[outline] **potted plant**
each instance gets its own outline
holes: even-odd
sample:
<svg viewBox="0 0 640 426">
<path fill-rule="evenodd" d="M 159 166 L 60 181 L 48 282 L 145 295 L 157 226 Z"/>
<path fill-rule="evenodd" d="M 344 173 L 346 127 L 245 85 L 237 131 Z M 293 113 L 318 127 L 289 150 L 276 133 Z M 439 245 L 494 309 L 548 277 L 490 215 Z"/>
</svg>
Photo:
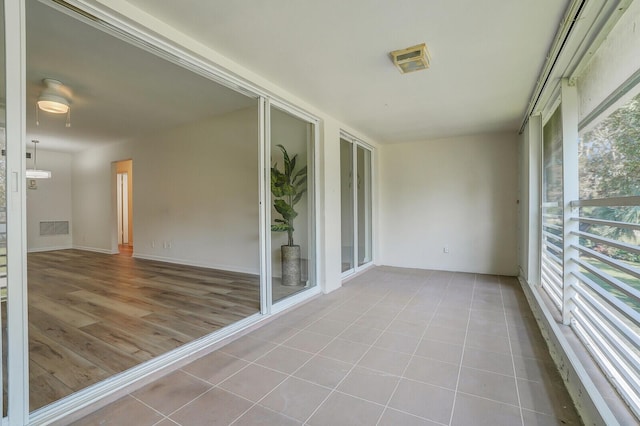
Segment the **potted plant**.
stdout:
<svg viewBox="0 0 640 426">
<path fill-rule="evenodd" d="M 271 168 L 271 191 L 274 198 L 274 208 L 281 218 L 276 218 L 270 229 L 275 232 L 287 232 L 288 243 L 281 246 L 282 284 L 289 286 L 297 286 L 301 284 L 300 246 L 294 244 L 293 234 L 294 230 L 294 220 L 298 214 L 294 207 L 300 200 L 307 189 L 307 167 L 305 166 L 296 170 L 297 154 L 292 157 L 289 156 L 284 146 L 280 144 L 276 146 L 282 151 L 284 162 L 284 169 L 279 169 L 276 161 Z"/>
</svg>

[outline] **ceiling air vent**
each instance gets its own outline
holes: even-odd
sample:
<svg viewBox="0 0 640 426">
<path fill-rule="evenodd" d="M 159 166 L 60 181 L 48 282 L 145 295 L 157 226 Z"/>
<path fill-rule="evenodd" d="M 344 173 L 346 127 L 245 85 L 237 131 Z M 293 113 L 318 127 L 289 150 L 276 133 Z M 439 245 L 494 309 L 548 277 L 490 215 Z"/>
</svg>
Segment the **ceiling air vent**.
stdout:
<svg viewBox="0 0 640 426">
<path fill-rule="evenodd" d="M 404 74 L 405 73 L 421 70 L 429 68 L 431 59 L 425 43 L 424 43 L 404 49 L 391 52 L 390 54 L 393 62 L 400 72 Z"/>
</svg>

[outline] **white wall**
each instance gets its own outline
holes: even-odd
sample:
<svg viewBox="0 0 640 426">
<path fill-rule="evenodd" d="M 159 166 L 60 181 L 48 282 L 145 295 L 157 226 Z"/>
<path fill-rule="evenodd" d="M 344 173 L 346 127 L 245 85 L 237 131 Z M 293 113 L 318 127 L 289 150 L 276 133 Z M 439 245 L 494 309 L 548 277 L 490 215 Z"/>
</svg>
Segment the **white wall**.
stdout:
<svg viewBox="0 0 640 426">
<path fill-rule="evenodd" d="M 133 160 L 133 216 L 135 233 L 134 256 L 251 273 L 259 273 L 258 192 L 258 151 L 257 108 L 252 107 L 153 135 L 135 141 L 84 151 L 74 158 L 73 190 L 74 194 L 74 246 L 109 253 L 117 247 L 115 239 L 114 174 L 112 162 L 129 158 Z"/>
<path fill-rule="evenodd" d="M 40 236 L 40 221 L 68 221 L 72 226 L 72 212 L 71 207 L 72 203 L 71 184 L 71 164 L 72 158 L 70 154 L 60 153 L 38 149 L 37 154 L 37 164 L 39 169 L 51 170 L 52 174 L 51 179 L 36 179 L 37 189 L 28 189 L 26 194 L 27 202 L 27 248 L 29 252 L 70 248 L 72 244 L 72 234 L 64 235 Z M 27 165 L 30 169 L 33 165 L 31 160 L 27 160 Z"/>
<path fill-rule="evenodd" d="M 517 198 L 518 194 L 517 155 L 518 136 L 514 134 L 479 135 L 383 146 L 379 150 L 380 220 L 379 259 L 377 263 L 394 266 L 511 275 L 517 275 Z M 449 248 L 449 253 L 443 253 L 443 247 Z"/>
</svg>

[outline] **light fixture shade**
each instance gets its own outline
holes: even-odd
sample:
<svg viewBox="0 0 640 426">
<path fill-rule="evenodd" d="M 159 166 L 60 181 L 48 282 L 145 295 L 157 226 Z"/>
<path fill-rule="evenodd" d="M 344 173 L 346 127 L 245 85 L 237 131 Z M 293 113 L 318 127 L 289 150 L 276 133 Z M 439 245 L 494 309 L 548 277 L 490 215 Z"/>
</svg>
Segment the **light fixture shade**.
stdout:
<svg viewBox="0 0 640 426">
<path fill-rule="evenodd" d="M 431 58 L 429 52 L 425 43 L 424 43 L 404 49 L 403 49 L 390 52 L 391 59 L 399 71 L 403 74 L 429 68 Z"/>
<path fill-rule="evenodd" d="M 26 172 L 26 177 L 29 179 L 47 179 L 51 178 L 51 171 L 34 169 L 27 169 Z"/>
<path fill-rule="evenodd" d="M 37 140 L 31 140 L 34 145 L 33 160 L 33 169 L 26 169 L 26 178 L 31 179 L 49 179 L 52 175 L 51 171 L 45 170 L 41 170 L 37 168 L 37 146 L 40 142 Z"/>
<path fill-rule="evenodd" d="M 52 113 L 61 114 L 67 113 L 69 111 L 70 105 L 69 99 L 70 95 L 69 91 L 60 81 L 51 79 L 44 79 L 43 82 L 46 86 L 38 98 L 37 102 L 38 108 L 44 111 Z"/>
<path fill-rule="evenodd" d="M 67 101 L 63 98 L 58 97 L 53 95 L 41 95 L 37 102 L 39 108 L 44 111 L 52 113 L 61 114 L 67 113 L 69 110 L 69 106 Z"/>
</svg>

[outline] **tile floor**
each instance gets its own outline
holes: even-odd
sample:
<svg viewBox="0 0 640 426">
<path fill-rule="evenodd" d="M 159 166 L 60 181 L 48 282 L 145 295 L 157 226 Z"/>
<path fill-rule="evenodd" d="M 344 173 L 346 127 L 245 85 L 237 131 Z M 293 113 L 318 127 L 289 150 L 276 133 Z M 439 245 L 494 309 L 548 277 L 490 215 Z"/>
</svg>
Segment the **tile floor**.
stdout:
<svg viewBox="0 0 640 426">
<path fill-rule="evenodd" d="M 78 425 L 268 425 L 531 425 L 581 424 L 576 411 L 551 361 L 516 278 L 378 267 L 346 283 L 342 289 L 312 301 L 222 348 L 78 421 Z"/>
</svg>

